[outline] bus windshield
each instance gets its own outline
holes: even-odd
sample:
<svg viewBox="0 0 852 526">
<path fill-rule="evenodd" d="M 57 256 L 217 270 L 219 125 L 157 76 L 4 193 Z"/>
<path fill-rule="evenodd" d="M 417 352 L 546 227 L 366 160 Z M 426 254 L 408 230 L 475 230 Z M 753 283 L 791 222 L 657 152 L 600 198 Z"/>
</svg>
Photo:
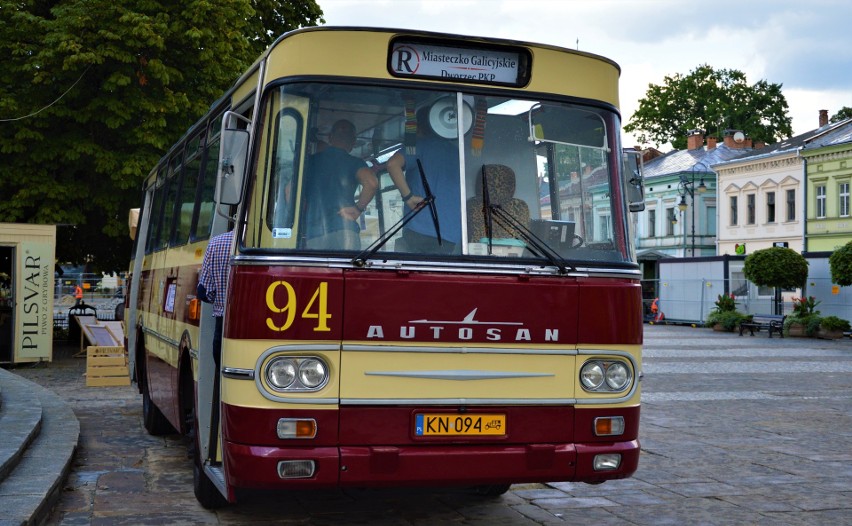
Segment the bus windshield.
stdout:
<svg viewBox="0 0 852 526">
<path fill-rule="evenodd" d="M 619 197 L 621 154 L 617 135 L 618 115 L 611 109 L 553 100 L 533 100 L 475 93 L 367 85 L 300 82 L 281 84 L 268 91 L 256 132 L 255 183 L 249 190 L 243 245 L 246 250 L 288 255 L 354 258 L 358 253 L 381 259 L 424 259 L 506 261 L 529 261 L 545 265 L 557 261 L 622 263 L 631 261 L 626 233 L 613 225 L 625 224 L 626 206 Z"/>
</svg>

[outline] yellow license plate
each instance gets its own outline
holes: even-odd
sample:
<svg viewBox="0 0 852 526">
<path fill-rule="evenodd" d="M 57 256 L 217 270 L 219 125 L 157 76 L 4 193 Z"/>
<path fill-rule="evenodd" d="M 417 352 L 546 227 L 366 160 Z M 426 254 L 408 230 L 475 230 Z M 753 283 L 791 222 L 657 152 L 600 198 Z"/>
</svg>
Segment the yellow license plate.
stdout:
<svg viewBox="0 0 852 526">
<path fill-rule="evenodd" d="M 481 436 L 506 435 L 506 418 L 504 414 L 415 414 L 415 436 Z"/>
</svg>

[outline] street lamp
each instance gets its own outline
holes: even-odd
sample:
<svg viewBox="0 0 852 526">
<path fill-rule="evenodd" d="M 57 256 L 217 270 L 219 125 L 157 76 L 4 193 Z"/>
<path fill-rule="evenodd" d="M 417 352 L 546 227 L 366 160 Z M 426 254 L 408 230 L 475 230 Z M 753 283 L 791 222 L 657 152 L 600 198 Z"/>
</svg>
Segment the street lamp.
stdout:
<svg viewBox="0 0 852 526">
<path fill-rule="evenodd" d="M 677 208 L 682 212 L 686 211 L 688 207 L 685 197 L 689 195 L 692 206 L 691 237 L 691 255 L 695 258 L 695 190 L 700 194 L 706 193 L 707 189 L 704 180 L 704 173 L 709 171 L 708 167 L 703 163 L 698 163 L 692 167 L 688 177 L 687 174 L 681 174 L 678 189 L 681 198 Z M 695 186 L 696 173 L 700 174 L 699 184 Z M 698 166 L 704 167 L 703 171 L 697 170 Z"/>
</svg>

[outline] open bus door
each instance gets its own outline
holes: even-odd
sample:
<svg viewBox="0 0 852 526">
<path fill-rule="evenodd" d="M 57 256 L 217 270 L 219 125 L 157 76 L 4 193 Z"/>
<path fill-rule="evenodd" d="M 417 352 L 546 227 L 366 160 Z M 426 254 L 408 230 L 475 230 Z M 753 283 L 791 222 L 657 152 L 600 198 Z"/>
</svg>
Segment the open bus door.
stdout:
<svg viewBox="0 0 852 526">
<path fill-rule="evenodd" d="M 217 321 L 213 314 L 213 304 L 201 302 L 199 326 L 199 346 L 196 390 L 195 421 L 197 437 L 194 482 L 196 497 L 205 507 L 212 508 L 225 504 L 226 486 L 221 461 L 221 441 L 220 396 L 221 370 L 217 369 L 214 354 L 215 326 Z M 240 204 L 250 134 L 248 130 L 250 123 L 238 113 L 228 111 L 222 120 L 221 144 L 215 198 L 216 209 L 211 228 L 211 239 L 231 229 L 233 225 L 235 207 Z M 233 244 L 229 254 L 235 253 Z M 234 236 L 234 243 L 238 243 L 238 237 Z"/>
</svg>

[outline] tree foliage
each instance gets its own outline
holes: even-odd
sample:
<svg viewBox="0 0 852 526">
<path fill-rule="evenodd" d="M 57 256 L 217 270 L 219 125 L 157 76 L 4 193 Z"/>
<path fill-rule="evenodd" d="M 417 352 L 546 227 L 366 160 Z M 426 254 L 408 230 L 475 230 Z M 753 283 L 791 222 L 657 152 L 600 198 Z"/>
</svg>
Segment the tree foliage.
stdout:
<svg viewBox="0 0 852 526">
<path fill-rule="evenodd" d="M 721 137 L 726 129 L 740 130 L 756 141 L 771 143 L 792 136 L 792 119 L 788 115 L 788 104 L 781 90 L 782 85 L 761 80 L 752 85 L 748 84 L 745 74 L 739 70 L 729 69 L 714 70 L 710 65 L 701 65 L 686 75 L 665 76 L 663 85 L 650 84 L 644 98 L 639 101 L 639 108 L 624 127 L 625 132 L 637 133 L 638 140 L 644 144 L 654 143 L 658 146 L 667 142 L 679 149 L 686 148 L 687 131 L 694 129 L 704 129 L 709 136 Z"/>
<path fill-rule="evenodd" d="M 786 288 L 800 288 L 805 284 L 808 274 L 808 262 L 802 255 L 789 248 L 779 247 L 772 247 L 767 249 L 757 250 L 745 258 L 744 267 L 744 274 L 747 279 L 759 286 Z"/>
<path fill-rule="evenodd" d="M 218 98 L 279 32 L 321 22 L 322 13 L 315 1 L 234 0 L 165 2 L 157 0 L 0 0 L 0 54 L 4 68 L 0 86 L 0 191 L 0 221 L 58 224 L 57 258 L 64 262 L 91 262 L 100 270 L 125 270 L 130 251 L 127 222 L 128 209 L 138 205 L 141 180 L 172 143 Z"/>
<path fill-rule="evenodd" d="M 829 258 L 829 263 L 832 282 L 841 286 L 848 286 L 852 285 L 852 240 L 846 244 L 833 252 Z"/>
<path fill-rule="evenodd" d="M 836 123 L 852 117 L 852 107 L 845 106 L 842 108 L 830 118 L 830 123 Z"/>
</svg>

